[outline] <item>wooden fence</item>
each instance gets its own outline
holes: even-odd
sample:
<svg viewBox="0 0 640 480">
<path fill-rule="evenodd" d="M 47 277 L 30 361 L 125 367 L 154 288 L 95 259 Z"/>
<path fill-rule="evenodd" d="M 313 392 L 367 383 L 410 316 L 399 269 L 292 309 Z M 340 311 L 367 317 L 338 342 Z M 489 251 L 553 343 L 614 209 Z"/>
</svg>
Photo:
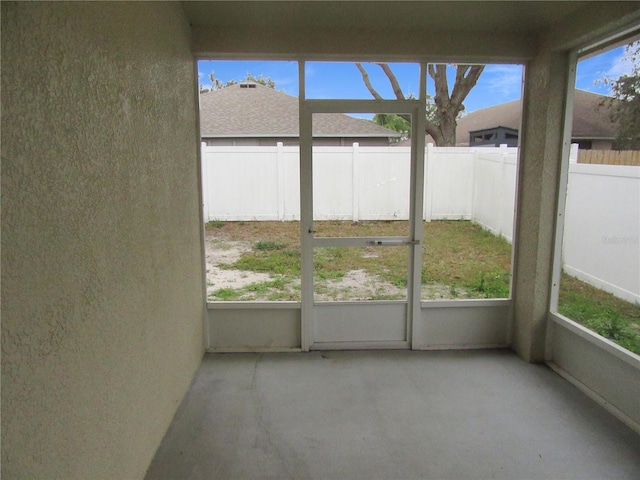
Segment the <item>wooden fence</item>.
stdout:
<svg viewBox="0 0 640 480">
<path fill-rule="evenodd" d="M 640 166 L 640 150 L 614 151 L 616 150 L 586 150 L 580 149 L 578 155 L 578 163 L 587 164 L 621 165 L 634 166 Z"/>
</svg>

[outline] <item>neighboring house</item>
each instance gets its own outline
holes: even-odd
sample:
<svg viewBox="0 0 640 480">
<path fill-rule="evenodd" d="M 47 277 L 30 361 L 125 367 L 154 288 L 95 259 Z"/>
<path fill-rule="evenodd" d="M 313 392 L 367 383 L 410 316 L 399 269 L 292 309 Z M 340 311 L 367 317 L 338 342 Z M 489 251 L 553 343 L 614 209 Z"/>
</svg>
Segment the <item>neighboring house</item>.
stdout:
<svg viewBox="0 0 640 480">
<path fill-rule="evenodd" d="M 469 132 L 469 145 L 474 146 L 497 146 L 505 144 L 510 147 L 518 147 L 518 130 L 501 126 L 496 126 L 498 127 L 473 131 Z"/>
<path fill-rule="evenodd" d="M 202 141 L 211 146 L 271 146 L 281 142 L 285 145 L 299 145 L 299 99 L 255 82 L 244 82 L 200 95 L 200 125 Z M 314 114 L 313 136 L 315 145 L 331 146 L 352 145 L 355 141 L 364 146 L 389 145 L 392 139 L 400 138 L 400 133 L 380 126 L 366 120 L 354 118 L 343 114 Z"/>
<path fill-rule="evenodd" d="M 518 131 L 520 124 L 522 105 L 521 99 L 501 104 L 477 110 L 458 120 L 456 135 L 456 146 L 498 146 L 503 143 L 512 146 L 518 146 Z M 581 149 L 610 150 L 614 147 L 616 126 L 610 119 L 610 109 L 607 101 L 608 97 L 576 89 L 574 94 L 573 113 L 572 143 L 577 143 Z"/>
</svg>

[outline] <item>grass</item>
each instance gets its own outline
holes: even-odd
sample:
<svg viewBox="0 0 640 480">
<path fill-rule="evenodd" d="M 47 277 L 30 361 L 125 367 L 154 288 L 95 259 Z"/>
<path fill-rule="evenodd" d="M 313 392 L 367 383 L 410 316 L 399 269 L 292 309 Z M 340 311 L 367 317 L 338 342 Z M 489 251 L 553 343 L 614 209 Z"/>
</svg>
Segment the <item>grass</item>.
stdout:
<svg viewBox="0 0 640 480">
<path fill-rule="evenodd" d="M 253 294 L 258 294 L 264 297 L 269 301 L 299 300 L 299 286 L 297 287 L 292 285 L 292 279 L 285 277 L 276 277 L 266 281 L 252 283 L 240 288 L 222 288 L 214 291 L 209 295 L 209 299 L 215 301 L 236 301 L 249 300 L 253 298 Z"/>
<path fill-rule="evenodd" d="M 627 302 L 563 273 L 561 281 L 558 312 L 563 315 L 581 324 L 602 336 L 611 340 L 630 351 L 640 355 L 640 305 Z"/>
<path fill-rule="evenodd" d="M 300 249 L 286 249 L 284 248 L 276 251 L 255 249 L 251 252 L 244 255 L 237 261 L 230 265 L 226 265 L 222 268 L 228 269 L 232 269 L 293 276 L 300 279 Z"/>
<path fill-rule="evenodd" d="M 224 301 L 229 301 L 236 300 L 242 296 L 242 292 L 240 289 L 226 288 L 222 288 L 214 291 L 211 295 L 212 299 Z"/>
<path fill-rule="evenodd" d="M 438 284 L 450 286 L 459 296 L 463 292 L 475 298 L 506 298 L 509 294 L 509 284 L 511 248 L 508 243 L 468 221 L 435 221 L 424 224 L 424 245 L 422 273 L 422 284 Z M 254 248 L 234 263 L 223 268 L 276 274 L 300 278 L 299 222 L 226 222 L 222 226 L 215 222 L 209 222 L 206 229 L 227 240 L 251 242 Z M 314 256 L 315 277 L 322 280 L 339 279 L 351 270 L 362 269 L 398 287 L 406 287 L 406 275 L 408 262 L 407 249 L 403 247 L 328 248 L 317 249 Z M 332 237 L 339 236 L 393 236 L 406 235 L 408 231 L 408 221 L 357 222 L 325 221 L 318 226 L 319 235 Z"/>
<path fill-rule="evenodd" d="M 510 261 L 511 249 L 508 243 L 468 221 L 438 221 L 424 224 L 424 245 L 422 273 L 422 283 L 448 286 L 453 298 L 463 296 L 475 298 L 507 298 L 509 294 Z M 300 278 L 299 222 L 222 222 L 209 222 L 206 229 L 227 240 L 251 242 L 254 248 L 235 262 L 222 268 L 282 275 L 292 281 Z M 319 280 L 339 280 L 349 271 L 361 269 L 397 287 L 406 287 L 407 281 L 408 250 L 404 247 L 320 248 L 315 251 L 314 260 L 315 278 Z M 409 224 L 405 221 L 357 222 L 327 221 L 321 223 L 318 228 L 323 236 L 393 236 L 406 235 Z"/>
<path fill-rule="evenodd" d="M 424 242 L 422 276 L 423 283 L 438 283 L 473 292 L 475 297 L 488 298 L 506 298 L 509 294 L 511 247 L 505 240 L 494 235 L 469 221 L 438 221 L 424 224 Z"/>
<path fill-rule="evenodd" d="M 212 228 L 210 229 L 218 228 L 222 228 L 226 223 L 226 222 L 219 220 L 214 220 L 207 223 L 207 227 Z"/>
<path fill-rule="evenodd" d="M 434 221 L 424 224 L 422 283 L 439 287 L 439 294 L 449 298 L 509 298 L 511 246 L 505 241 L 469 221 Z M 298 222 L 209 222 L 205 229 L 221 241 L 244 241 L 254 247 L 230 265 L 220 265 L 220 268 L 266 273 L 272 276 L 268 281 L 254 283 L 238 289 L 223 288 L 210 293 L 210 299 L 223 301 L 249 299 L 258 295 L 269 300 L 300 300 L 300 247 Z M 640 306 L 626 302 L 565 274 L 561 283 L 559 305 L 560 313 L 635 353 L 640 354 Z M 405 288 L 408 254 L 405 247 L 319 248 L 314 253 L 314 276 L 316 280 L 316 292 L 337 299 L 341 294 L 330 282 L 338 282 L 351 270 L 362 270 L 396 287 Z M 326 221 L 318 224 L 318 236 L 395 236 L 408 234 L 407 221 L 357 222 Z M 376 289 L 373 299 L 399 298 L 388 294 L 382 289 Z"/>
<path fill-rule="evenodd" d="M 254 246 L 255 250 L 260 251 L 268 251 L 281 250 L 285 248 L 285 243 L 283 242 L 268 240 L 265 241 L 261 240 L 256 242 Z"/>
</svg>

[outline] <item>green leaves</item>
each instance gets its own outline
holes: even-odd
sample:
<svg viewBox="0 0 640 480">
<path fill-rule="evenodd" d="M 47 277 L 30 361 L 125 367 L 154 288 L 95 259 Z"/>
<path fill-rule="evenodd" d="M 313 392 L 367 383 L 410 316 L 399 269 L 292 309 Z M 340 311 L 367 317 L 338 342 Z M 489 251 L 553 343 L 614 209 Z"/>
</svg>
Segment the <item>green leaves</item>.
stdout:
<svg viewBox="0 0 640 480">
<path fill-rule="evenodd" d="M 208 89 L 205 85 L 200 84 L 200 93 L 204 93 L 217 90 L 243 82 L 254 82 L 270 88 L 275 89 L 276 85 L 275 81 L 268 76 L 262 74 L 255 76 L 248 71 L 244 79 L 238 80 L 232 79 L 225 82 L 215 77 L 215 72 L 212 71 L 209 77 L 211 85 Z"/>
<path fill-rule="evenodd" d="M 379 125 L 390 129 L 399 132 L 404 133 L 400 140 L 404 140 L 411 137 L 411 123 L 403 118 L 396 114 L 375 114 L 373 118 L 373 122 Z"/>
<path fill-rule="evenodd" d="M 605 101 L 611 108 L 611 121 L 618 123 L 617 138 L 617 148 L 622 149 L 640 149 L 640 40 L 626 46 L 624 59 L 632 64 L 632 70 L 630 74 L 621 75 L 618 79 L 606 78 L 601 79 L 600 82 L 610 86 L 613 98 Z"/>
</svg>

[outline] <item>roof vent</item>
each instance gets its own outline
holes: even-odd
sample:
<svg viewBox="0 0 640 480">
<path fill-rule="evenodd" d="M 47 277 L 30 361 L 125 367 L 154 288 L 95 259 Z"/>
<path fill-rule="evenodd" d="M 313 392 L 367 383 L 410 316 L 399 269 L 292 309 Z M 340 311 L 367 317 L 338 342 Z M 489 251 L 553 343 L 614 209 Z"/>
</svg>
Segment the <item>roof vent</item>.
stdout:
<svg viewBox="0 0 640 480">
<path fill-rule="evenodd" d="M 240 84 L 240 88 L 256 88 L 256 84 Z"/>
</svg>

